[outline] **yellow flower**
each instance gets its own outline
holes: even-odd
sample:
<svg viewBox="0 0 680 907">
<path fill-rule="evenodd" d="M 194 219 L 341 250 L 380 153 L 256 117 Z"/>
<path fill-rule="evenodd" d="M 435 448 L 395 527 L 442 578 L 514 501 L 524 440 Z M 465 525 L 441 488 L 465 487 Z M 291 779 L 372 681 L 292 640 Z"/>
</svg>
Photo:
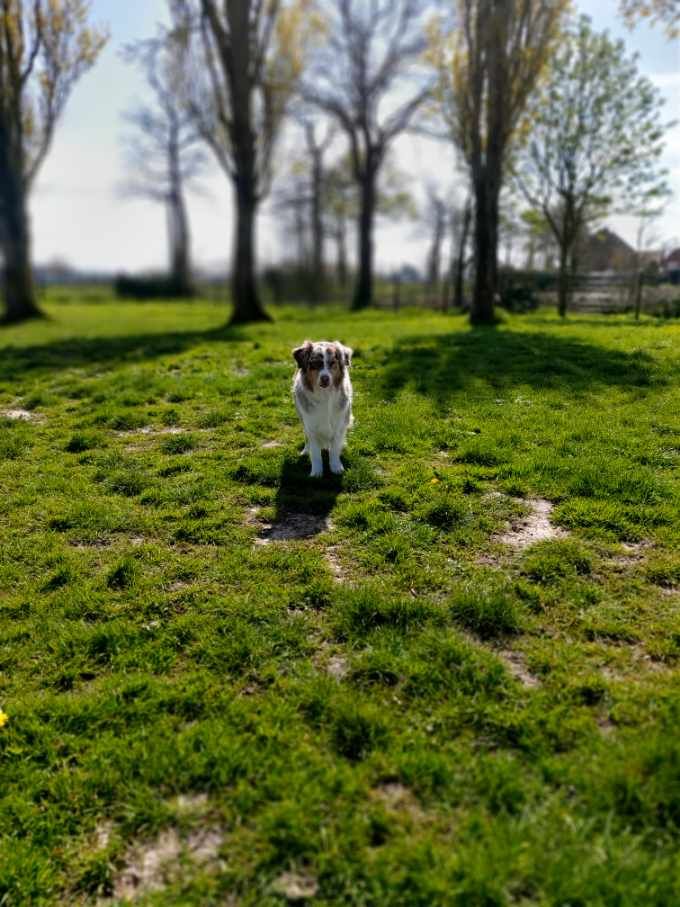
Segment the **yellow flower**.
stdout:
<svg viewBox="0 0 680 907">
<path fill-rule="evenodd" d="M 440 479 L 436 477 L 432 479 L 431 478 L 430 484 L 436 484 L 440 482 Z"/>
<path fill-rule="evenodd" d="M 0 729 L 9 721 L 9 717 L 1 708 L 0 711 Z"/>
</svg>

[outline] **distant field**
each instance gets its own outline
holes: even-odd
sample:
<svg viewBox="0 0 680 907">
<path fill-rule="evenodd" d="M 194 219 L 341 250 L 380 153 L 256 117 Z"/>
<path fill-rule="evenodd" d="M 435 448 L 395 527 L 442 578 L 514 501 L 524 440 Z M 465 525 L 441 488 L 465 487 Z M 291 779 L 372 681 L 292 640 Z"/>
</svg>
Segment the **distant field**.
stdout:
<svg viewBox="0 0 680 907">
<path fill-rule="evenodd" d="M 399 313 L 279 310 L 274 324 L 228 331 L 219 304 L 82 304 L 49 307 L 52 320 L 0 332 L 0 725 L 0 883 L 0 906 L 119 904 L 269 907 L 286 904 L 492 907 L 541 905 L 659 907 L 680 903 L 680 323 L 578 315 L 561 325 L 551 312 L 507 319 L 498 329 L 470 329 L 462 318 L 412 310 Z M 310 481 L 289 390 L 293 367 L 290 349 L 306 337 L 341 340 L 355 348 L 356 427 L 350 435 L 343 478 Z"/>
</svg>

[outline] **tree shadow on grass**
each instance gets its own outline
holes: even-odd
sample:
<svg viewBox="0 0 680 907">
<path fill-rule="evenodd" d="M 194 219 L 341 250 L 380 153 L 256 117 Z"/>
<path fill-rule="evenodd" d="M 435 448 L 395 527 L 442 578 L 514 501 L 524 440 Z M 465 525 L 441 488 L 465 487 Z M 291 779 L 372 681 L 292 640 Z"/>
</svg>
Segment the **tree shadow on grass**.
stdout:
<svg viewBox="0 0 680 907">
<path fill-rule="evenodd" d="M 247 329 L 229 326 L 221 326 L 202 330 L 177 331 L 164 333 L 139 333 L 117 336 L 73 337 L 27 346 L 14 346 L 0 347 L 0 381 L 9 381 L 27 373 L 58 371 L 65 368 L 73 368 L 111 363 L 122 364 L 146 361 L 163 356 L 176 354 L 201 343 L 210 342 L 233 342 L 248 339 Z"/>
<path fill-rule="evenodd" d="M 389 399 L 394 398 L 402 389 L 409 388 L 443 402 L 455 392 L 481 382 L 498 391 L 517 386 L 528 385 L 534 388 L 567 388 L 576 393 L 582 393 L 604 385 L 626 388 L 646 387 L 665 381 L 657 372 L 653 358 L 644 351 L 627 352 L 552 333 L 527 333 L 491 328 L 477 328 L 444 335 L 427 335 L 407 337 L 396 342 L 394 348 L 386 354 L 384 364 L 380 369 L 383 395 Z"/>
</svg>

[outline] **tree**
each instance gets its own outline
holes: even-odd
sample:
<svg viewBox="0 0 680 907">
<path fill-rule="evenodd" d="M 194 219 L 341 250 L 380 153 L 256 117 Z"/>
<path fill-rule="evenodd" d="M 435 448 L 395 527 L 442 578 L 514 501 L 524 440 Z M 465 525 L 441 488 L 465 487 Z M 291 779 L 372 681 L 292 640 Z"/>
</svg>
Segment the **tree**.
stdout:
<svg viewBox="0 0 680 907">
<path fill-rule="evenodd" d="M 324 249 L 325 241 L 324 208 L 324 188 L 326 176 L 325 156 L 334 138 L 334 130 L 327 127 L 321 138 L 317 135 L 317 123 L 309 116 L 300 114 L 299 121 L 304 133 L 310 174 L 309 199 L 312 242 L 311 281 L 311 294 L 314 302 L 322 301 L 326 292 Z"/>
<path fill-rule="evenodd" d="M 438 75 L 436 98 L 453 140 L 461 151 L 469 172 L 474 202 L 474 228 L 473 233 L 475 278 L 470 318 L 473 323 L 493 323 L 494 303 L 498 288 L 498 252 L 499 200 L 510 150 L 523 124 L 526 105 L 549 59 L 568 0 L 456 0 L 454 28 L 447 31 L 440 22 L 432 25 L 429 57 Z"/>
<path fill-rule="evenodd" d="M 408 77 L 413 75 L 426 45 L 422 16 L 428 5 L 422 0 L 336 0 L 327 0 L 323 8 L 328 13 L 328 40 L 319 51 L 303 88 L 304 97 L 336 120 L 349 143 L 352 174 L 359 193 L 358 229 L 358 275 L 352 305 L 355 310 L 371 305 L 373 298 L 374 252 L 373 237 L 378 198 L 378 179 L 388 151 L 394 140 L 409 127 L 414 116 L 427 97 L 431 86 L 420 79 L 415 89 L 408 85 Z M 399 89 L 399 103 L 386 104 L 387 94 L 395 95 Z"/>
<path fill-rule="evenodd" d="M 570 26 L 553 58 L 550 75 L 543 90 L 534 100 L 530 112 L 532 126 L 529 140 L 519 153 L 514 170 L 516 182 L 529 204 L 541 211 L 552 229 L 559 248 L 559 273 L 558 298 L 560 315 L 566 314 L 577 239 L 589 220 L 601 218 L 611 207 L 617 196 L 625 199 L 626 208 L 634 210 L 644 198 L 662 191 L 663 177 L 657 165 L 663 149 L 664 128 L 659 119 L 661 95 L 649 80 L 639 74 L 635 57 L 626 56 L 624 42 L 611 40 L 606 33 L 594 33 L 587 17 L 582 17 Z"/>
<path fill-rule="evenodd" d="M 0 0 L 0 244 L 4 261 L 3 274 L 4 320 L 14 322 L 39 316 L 31 268 L 30 231 L 27 202 L 38 173 L 50 149 L 56 127 L 74 84 L 95 62 L 106 41 L 105 35 L 87 25 L 89 4 L 83 0 Z"/>
<path fill-rule="evenodd" d="M 534 208 L 522 210 L 520 217 L 521 226 L 525 241 L 525 249 L 526 255 L 525 268 L 530 271 L 536 269 L 536 258 L 540 253 L 543 270 L 548 270 L 554 268 L 554 258 L 555 238 L 544 213 L 540 209 Z"/>
<path fill-rule="evenodd" d="M 663 186 L 658 192 L 654 192 L 642 199 L 639 207 L 636 212 L 637 224 L 635 251 L 635 269 L 631 289 L 631 296 L 633 300 L 636 322 L 640 318 L 642 303 L 645 269 L 648 263 L 647 259 L 653 246 L 659 244 L 659 236 L 653 230 L 654 224 L 663 213 L 663 208 L 669 192 L 668 187 Z"/>
<path fill-rule="evenodd" d="M 348 286 L 349 272 L 347 242 L 347 236 L 350 222 L 356 218 L 357 208 L 353 181 L 350 172 L 341 162 L 330 169 L 326 177 L 324 189 L 324 205 L 326 228 L 328 235 L 334 240 L 336 248 L 336 277 L 340 288 L 344 290 Z"/>
<path fill-rule="evenodd" d="M 680 33 L 680 6 L 676 0 L 620 0 L 620 9 L 629 27 L 641 20 L 646 20 L 653 24 L 664 24 L 669 38 L 677 38 Z"/>
<path fill-rule="evenodd" d="M 445 198 L 440 195 L 433 185 L 427 187 L 425 207 L 423 213 L 423 219 L 430 236 L 430 242 L 426 260 L 425 272 L 428 292 L 431 300 L 436 300 L 440 289 L 442 249 L 449 224 L 449 206 Z"/>
<path fill-rule="evenodd" d="M 255 225 L 258 206 L 269 190 L 272 173 L 272 156 L 287 106 L 302 72 L 305 50 L 316 27 L 316 19 L 310 14 L 311 0 L 291 0 L 287 5 L 281 0 L 169 0 L 175 36 L 182 46 L 182 66 L 185 73 L 184 100 L 198 130 L 232 183 L 234 191 L 236 219 L 232 274 L 233 324 L 270 319 L 260 301 L 256 283 Z"/>
<path fill-rule="evenodd" d="M 464 283 L 465 279 L 465 272 L 468 265 L 468 253 L 469 237 L 473 214 L 473 206 L 472 199 L 469 195 L 462 206 L 454 205 L 450 213 L 451 233 L 451 263 L 452 303 L 455 308 L 462 309 L 465 303 Z"/>
<path fill-rule="evenodd" d="M 198 145 L 200 138 L 191 117 L 181 103 L 180 86 L 182 76 L 178 68 L 178 55 L 172 35 L 161 35 L 155 39 L 139 42 L 126 49 L 125 56 L 128 61 L 140 66 L 153 93 L 154 105 L 140 104 L 126 114 L 126 120 L 134 129 L 125 137 L 127 165 L 131 175 L 124 187 L 126 194 L 148 198 L 164 204 L 167 214 L 170 271 L 173 293 L 178 296 L 187 296 L 193 293 L 190 245 L 190 232 L 184 192 L 206 166 L 206 155 Z"/>
</svg>

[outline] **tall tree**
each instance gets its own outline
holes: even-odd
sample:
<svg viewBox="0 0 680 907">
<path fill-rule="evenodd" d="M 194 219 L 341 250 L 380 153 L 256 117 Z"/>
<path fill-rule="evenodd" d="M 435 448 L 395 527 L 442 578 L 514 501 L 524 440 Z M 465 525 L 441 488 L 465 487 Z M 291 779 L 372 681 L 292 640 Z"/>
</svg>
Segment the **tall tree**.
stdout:
<svg viewBox="0 0 680 907">
<path fill-rule="evenodd" d="M 433 185 L 427 187 L 425 207 L 423 213 L 425 225 L 430 235 L 430 242 L 426 259 L 425 273 L 428 293 L 431 301 L 437 300 L 440 288 L 442 249 L 449 224 L 449 206 L 446 199 L 438 192 Z"/>
<path fill-rule="evenodd" d="M 330 168 L 326 176 L 324 190 L 324 203 L 326 231 L 336 245 L 336 279 L 343 292 L 349 285 L 349 268 L 347 238 L 350 223 L 355 220 L 358 209 L 352 176 L 343 161 Z"/>
<path fill-rule="evenodd" d="M 30 192 L 40 168 L 49 151 L 57 124 L 73 87 L 82 74 L 93 65 L 106 41 L 105 35 L 88 25 L 89 4 L 82 0 L 0 0 L 0 245 L 3 257 L 3 292 L 5 304 L 4 321 L 19 321 L 39 315 L 31 269 L 30 228 L 27 205 Z"/>
<path fill-rule="evenodd" d="M 541 256 L 541 267 L 545 270 L 554 268 L 554 258 L 555 238 L 544 213 L 538 208 L 529 208 L 522 211 L 520 215 L 521 229 L 523 236 L 526 256 L 524 268 L 531 271 L 535 269 L 537 257 Z"/>
<path fill-rule="evenodd" d="M 569 0 L 455 0 L 453 28 L 448 32 L 438 24 L 432 25 L 430 57 L 438 74 L 437 98 L 455 144 L 461 151 L 469 171 L 474 201 L 474 287 L 470 317 L 473 323 L 493 323 L 494 303 L 498 288 L 498 254 L 499 200 L 512 143 L 522 126 L 527 102 L 545 68 Z"/>
<path fill-rule="evenodd" d="M 317 124 L 310 117 L 303 117 L 302 126 L 304 130 L 307 153 L 310 164 L 310 216 L 312 231 L 312 292 L 315 302 L 323 300 L 326 292 L 324 247 L 325 243 L 325 230 L 323 205 L 326 170 L 324 158 L 334 138 L 334 130 L 327 128 L 320 138 L 317 134 Z"/>
<path fill-rule="evenodd" d="M 319 51 L 303 88 L 304 97 L 335 119 L 348 140 L 353 177 L 359 192 L 358 231 L 358 275 L 352 304 L 354 309 L 364 308 L 373 302 L 374 252 L 373 237 L 378 199 L 378 178 L 387 153 L 395 138 L 408 128 L 414 116 L 427 98 L 431 85 L 422 77 L 414 88 L 412 82 L 426 44 L 422 18 L 429 5 L 422 0 L 326 0 L 322 7 L 327 15 L 327 41 Z M 387 95 L 400 98 L 397 103 L 386 104 Z"/>
<path fill-rule="evenodd" d="M 127 113 L 125 118 L 133 129 L 125 137 L 125 151 L 130 176 L 124 187 L 126 194 L 149 198 L 164 205 L 167 213 L 170 277 L 173 294 L 186 297 L 193 293 L 189 222 L 185 197 L 187 188 L 196 178 L 207 164 L 205 153 L 199 145 L 200 137 L 189 114 L 182 104 L 180 88 L 182 75 L 178 67 L 179 59 L 173 36 L 162 34 L 158 38 L 139 42 L 126 48 L 125 56 L 128 61 L 141 67 L 153 94 L 154 104 L 139 104 Z"/>
<path fill-rule="evenodd" d="M 620 9 L 628 25 L 632 26 L 639 21 L 648 21 L 652 24 L 662 24 L 665 28 L 669 38 L 677 38 L 680 34 L 680 5 L 677 0 L 620 0 Z"/>
<path fill-rule="evenodd" d="M 287 107 L 303 68 L 304 54 L 316 25 L 316 18 L 310 14 L 312 0 L 268 0 L 168 0 L 176 37 L 183 46 L 182 64 L 185 72 L 185 101 L 198 130 L 232 183 L 235 200 L 236 221 L 232 272 L 233 324 L 269 319 L 259 298 L 256 280 L 255 226 L 258 205 L 269 190 L 272 172 L 272 155 Z"/>
<path fill-rule="evenodd" d="M 470 230 L 472 222 L 473 212 L 472 198 L 468 196 L 462 206 L 457 204 L 452 207 L 449 217 L 451 226 L 451 258 L 450 265 L 452 292 L 452 303 L 455 308 L 462 309 L 465 303 L 465 274 L 468 263 L 468 251 Z"/>
<path fill-rule="evenodd" d="M 648 206 L 647 201 L 665 192 L 665 182 L 658 163 L 663 150 L 664 127 L 660 120 L 661 95 L 651 82 L 639 73 L 635 57 L 626 56 L 624 42 L 612 40 L 606 33 L 593 32 L 588 17 L 582 17 L 568 28 L 553 58 L 549 79 L 530 107 L 531 132 L 527 143 L 518 153 L 514 169 L 516 182 L 530 204 L 541 211 L 553 231 L 559 250 L 558 305 L 562 317 L 567 311 L 576 242 L 590 218 L 601 218 L 618 199 L 623 199 L 627 210 Z"/>
</svg>

